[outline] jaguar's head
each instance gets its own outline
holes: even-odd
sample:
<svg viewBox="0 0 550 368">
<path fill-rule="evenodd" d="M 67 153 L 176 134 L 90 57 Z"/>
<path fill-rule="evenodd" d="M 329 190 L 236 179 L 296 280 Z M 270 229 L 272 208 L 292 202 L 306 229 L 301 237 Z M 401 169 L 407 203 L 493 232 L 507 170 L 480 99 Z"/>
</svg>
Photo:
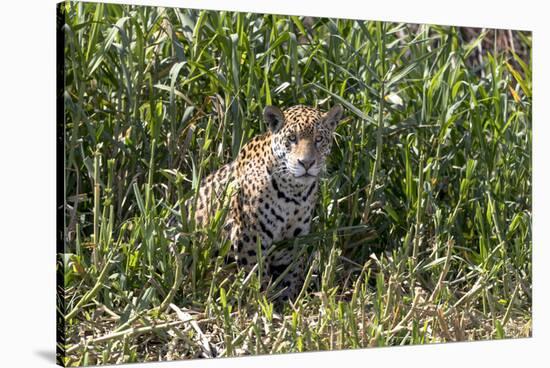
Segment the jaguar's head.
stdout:
<svg viewBox="0 0 550 368">
<path fill-rule="evenodd" d="M 308 184 L 317 178 L 325 163 L 326 158 L 331 149 L 333 133 L 343 114 L 343 108 L 339 105 L 334 106 L 331 110 L 324 114 L 313 108 L 301 105 L 297 105 L 282 111 L 278 107 L 268 106 L 264 109 L 264 118 L 272 134 L 271 144 L 273 153 L 279 163 L 280 170 L 286 171 L 297 183 Z"/>
</svg>

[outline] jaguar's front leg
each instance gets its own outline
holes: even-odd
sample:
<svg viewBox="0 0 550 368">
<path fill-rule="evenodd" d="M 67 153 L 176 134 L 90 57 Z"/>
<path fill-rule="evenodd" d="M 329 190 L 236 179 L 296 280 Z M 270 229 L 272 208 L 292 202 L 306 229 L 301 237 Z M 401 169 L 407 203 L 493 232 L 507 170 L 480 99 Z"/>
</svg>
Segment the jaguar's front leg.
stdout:
<svg viewBox="0 0 550 368">
<path fill-rule="evenodd" d="M 305 274 L 305 261 L 304 256 L 294 249 L 288 249 L 285 248 L 274 251 L 267 259 L 267 263 L 269 267 L 269 276 L 274 283 L 279 277 L 282 277 L 276 289 L 276 290 L 283 290 L 278 299 L 284 301 L 290 300 L 294 301 L 298 296 L 303 286 Z"/>
</svg>

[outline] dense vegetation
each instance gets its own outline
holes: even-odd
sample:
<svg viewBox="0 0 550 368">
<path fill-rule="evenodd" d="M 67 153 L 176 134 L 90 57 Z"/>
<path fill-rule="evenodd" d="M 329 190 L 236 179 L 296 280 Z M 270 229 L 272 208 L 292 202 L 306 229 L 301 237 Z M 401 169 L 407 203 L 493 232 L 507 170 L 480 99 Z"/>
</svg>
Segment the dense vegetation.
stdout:
<svg viewBox="0 0 550 368">
<path fill-rule="evenodd" d="M 58 267 L 64 272 L 64 291 L 59 294 L 59 307 L 65 316 L 64 364 L 79 365 L 305 351 L 531 336 L 531 33 L 363 21 L 84 3 L 63 3 L 65 18 L 65 129 L 66 250 Z M 185 221 L 175 229 L 166 228 L 174 206 L 195 194 L 200 178 L 233 159 L 247 140 L 266 129 L 260 115 L 265 105 L 289 106 L 302 103 L 325 110 L 337 103 L 344 105 L 347 116 L 337 129 L 333 150 L 323 179 L 312 234 L 295 240 L 309 255 L 307 282 L 298 300 L 278 311 L 272 308 L 273 289 L 261 291 L 256 270 L 248 274 L 223 260 L 230 245 L 220 230 L 224 211 L 208 229 L 195 229 Z M 174 230 L 184 233 L 175 243 Z"/>
</svg>

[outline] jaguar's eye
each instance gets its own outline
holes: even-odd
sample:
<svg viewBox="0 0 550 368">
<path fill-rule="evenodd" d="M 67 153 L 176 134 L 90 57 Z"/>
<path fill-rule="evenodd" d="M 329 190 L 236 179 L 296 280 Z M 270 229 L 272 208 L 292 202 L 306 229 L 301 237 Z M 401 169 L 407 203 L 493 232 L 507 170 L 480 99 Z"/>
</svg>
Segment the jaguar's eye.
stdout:
<svg viewBox="0 0 550 368">
<path fill-rule="evenodd" d="M 323 139 L 322 136 L 318 136 L 315 138 L 315 142 L 318 143 L 322 142 Z"/>
<path fill-rule="evenodd" d="M 295 143 L 296 143 L 297 138 L 296 135 L 293 134 L 288 137 L 288 138 L 290 142 Z"/>
</svg>

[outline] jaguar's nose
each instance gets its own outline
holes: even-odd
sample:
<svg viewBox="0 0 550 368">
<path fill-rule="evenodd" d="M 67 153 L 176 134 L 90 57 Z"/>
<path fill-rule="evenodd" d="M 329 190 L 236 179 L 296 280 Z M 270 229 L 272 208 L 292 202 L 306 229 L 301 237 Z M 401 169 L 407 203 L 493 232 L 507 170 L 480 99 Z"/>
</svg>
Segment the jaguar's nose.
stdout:
<svg viewBox="0 0 550 368">
<path fill-rule="evenodd" d="M 315 161 L 314 159 L 304 159 L 302 160 L 298 159 L 298 163 L 303 166 L 306 171 L 314 165 Z"/>
</svg>

